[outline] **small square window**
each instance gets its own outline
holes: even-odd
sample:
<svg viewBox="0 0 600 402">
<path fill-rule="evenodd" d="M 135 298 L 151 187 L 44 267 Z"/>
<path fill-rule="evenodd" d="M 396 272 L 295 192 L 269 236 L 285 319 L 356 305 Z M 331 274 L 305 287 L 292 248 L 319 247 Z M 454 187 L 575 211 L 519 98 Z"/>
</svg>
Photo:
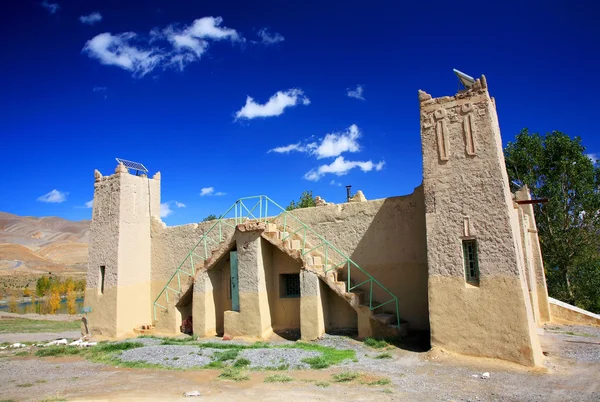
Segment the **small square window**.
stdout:
<svg viewBox="0 0 600 402">
<path fill-rule="evenodd" d="M 465 272 L 467 282 L 473 284 L 479 284 L 479 280 L 480 278 L 478 262 L 477 248 L 477 244 L 476 240 L 463 240 L 463 252 Z"/>
<path fill-rule="evenodd" d="M 296 298 L 300 297 L 300 274 L 280 274 L 280 297 L 285 298 Z"/>
</svg>

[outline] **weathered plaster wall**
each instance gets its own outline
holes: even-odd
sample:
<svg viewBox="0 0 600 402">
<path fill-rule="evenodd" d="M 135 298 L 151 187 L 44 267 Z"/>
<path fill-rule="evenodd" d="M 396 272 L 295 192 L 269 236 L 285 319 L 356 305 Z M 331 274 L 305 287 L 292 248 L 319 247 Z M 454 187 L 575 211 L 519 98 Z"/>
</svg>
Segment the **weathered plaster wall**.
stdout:
<svg viewBox="0 0 600 402">
<path fill-rule="evenodd" d="M 379 281 L 398 297 L 401 318 L 409 322 L 412 329 L 429 329 L 427 291 L 427 265 L 424 200 L 422 187 L 417 187 L 413 194 L 357 203 L 349 203 L 294 210 L 295 215 L 347 255 Z M 374 286 L 375 299 L 381 302 L 389 300 L 388 294 Z M 387 311 L 394 312 L 391 303 Z M 359 274 L 354 279 L 361 281 Z"/>
<path fill-rule="evenodd" d="M 552 317 L 552 322 L 563 324 L 588 325 L 600 326 L 600 315 L 598 315 L 563 302 L 549 297 L 550 309 Z"/>
<path fill-rule="evenodd" d="M 271 316 L 266 283 L 264 262 L 269 260 L 264 257 L 263 250 L 266 246 L 265 242 L 260 235 L 260 231 L 243 231 L 237 230 L 235 234 L 236 247 L 238 252 L 238 270 L 240 311 L 226 311 L 224 318 L 224 333 L 234 336 L 246 336 L 258 338 L 265 338 L 271 335 L 272 331 L 271 322 Z"/>
<path fill-rule="evenodd" d="M 193 313 L 194 333 L 196 336 L 205 337 L 218 335 L 222 336 L 224 332 L 224 319 L 225 311 L 231 310 L 232 301 L 231 301 L 229 288 L 230 266 L 230 255 L 228 251 L 209 271 L 203 269 L 197 274 L 194 282 L 193 295 Z"/>
<path fill-rule="evenodd" d="M 528 236 L 528 241 L 530 248 L 530 267 L 534 273 L 531 278 L 530 289 L 535 283 L 535 291 L 537 299 L 537 310 L 539 314 L 539 320 L 538 324 L 542 324 L 551 320 L 550 307 L 543 261 L 534 212 L 532 204 L 525 204 L 519 206 L 524 216 L 524 220 L 527 220 L 526 224 Z M 517 200 L 532 200 L 528 187 L 525 186 L 515 193 Z"/>
<path fill-rule="evenodd" d="M 152 230 L 151 234 L 152 238 L 152 262 L 151 279 L 152 283 L 151 296 L 152 300 L 154 300 L 178 266 L 186 257 L 189 252 L 198 242 L 202 237 L 215 223 L 215 221 L 168 227 L 158 219 L 154 219 L 152 223 Z M 223 240 L 229 241 L 233 235 L 234 229 L 226 225 L 222 225 Z M 218 241 L 219 233 L 217 226 L 209 235 L 211 238 Z M 211 242 L 207 242 L 208 246 L 208 254 L 210 257 L 210 251 L 216 248 L 215 244 Z M 202 244 L 195 253 L 201 254 L 205 252 Z"/>
<path fill-rule="evenodd" d="M 151 244 L 150 227 L 151 206 L 150 201 L 151 197 L 160 205 L 160 197 L 158 193 L 150 194 L 152 184 L 156 185 L 156 180 L 121 172 L 120 232 L 119 237 L 119 249 L 118 263 L 119 267 L 118 280 L 118 289 L 117 334 L 123 334 L 134 331 L 133 329 L 152 322 L 150 290 Z M 154 212 L 159 213 L 157 208 Z"/>
<path fill-rule="evenodd" d="M 300 288 L 301 296 L 300 300 L 301 330 L 301 339 L 308 341 L 314 340 L 322 336 L 325 332 L 325 324 L 324 320 L 326 305 L 322 300 L 322 292 L 321 281 L 316 273 L 306 270 L 302 270 L 300 274 Z"/>
<path fill-rule="evenodd" d="M 529 295 L 526 289 L 521 256 L 519 230 L 510 194 L 495 106 L 487 91 L 485 82 L 478 81 L 474 89 L 456 96 L 433 99 L 425 93 L 420 93 L 423 166 L 429 276 L 429 304 L 432 345 L 461 353 L 505 359 L 527 365 L 540 364 L 541 350 L 535 330 Z M 466 284 L 462 245 L 462 239 L 477 239 L 480 276 L 479 287 Z"/>
<path fill-rule="evenodd" d="M 115 175 L 103 177 L 98 173 L 96 176 L 87 281 L 85 305 L 92 307 L 92 312 L 88 315 L 89 327 L 97 333 L 113 337 L 121 336 L 131 332 L 137 326 L 151 323 L 150 292 L 151 241 L 150 236 L 150 225 L 151 213 L 159 214 L 160 194 L 160 178 L 153 179 L 129 174 L 124 167 L 119 166 Z M 100 266 L 105 266 L 104 294 L 100 293 Z"/>
<path fill-rule="evenodd" d="M 112 336 L 116 333 L 117 311 L 117 281 L 119 229 L 120 185 L 118 176 L 109 176 L 100 181 L 96 181 L 94 185 L 94 201 L 90 231 L 90 241 L 84 305 L 92 308 L 92 312 L 87 315 L 89 327 L 93 333 L 103 335 Z M 104 294 L 100 293 L 101 284 L 100 275 L 100 266 L 105 266 Z"/>
<path fill-rule="evenodd" d="M 324 283 L 320 282 L 320 294 L 323 305 L 325 330 L 327 333 L 331 332 L 353 330 L 358 330 L 358 321 L 357 312 L 352 308 L 348 302 L 338 295 Z"/>
<path fill-rule="evenodd" d="M 269 300 L 271 315 L 272 326 L 274 330 L 289 329 L 296 329 L 300 328 L 300 298 L 286 298 L 282 296 L 284 290 L 280 275 L 283 274 L 300 274 L 301 264 L 294 260 L 289 256 L 268 243 L 264 242 L 265 258 L 269 259 L 267 275 L 268 279 L 267 284 L 267 290 L 269 294 Z"/>
</svg>

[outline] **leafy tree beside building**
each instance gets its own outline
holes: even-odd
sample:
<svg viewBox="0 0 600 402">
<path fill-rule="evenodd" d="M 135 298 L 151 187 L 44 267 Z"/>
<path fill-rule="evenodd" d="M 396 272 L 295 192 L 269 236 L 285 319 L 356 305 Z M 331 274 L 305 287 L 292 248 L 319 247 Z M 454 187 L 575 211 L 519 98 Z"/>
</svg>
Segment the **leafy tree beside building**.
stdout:
<svg viewBox="0 0 600 402">
<path fill-rule="evenodd" d="M 548 198 L 547 204 L 534 204 L 534 209 L 545 266 L 548 288 L 550 296 L 596 313 L 600 313 L 600 168 L 592 156 L 588 155 L 579 137 L 571 138 L 564 133 L 555 131 L 542 135 L 524 130 L 516 136 L 515 141 L 508 143 L 505 149 L 505 159 L 511 185 L 515 187 L 525 185 L 529 187 L 533 198 Z"/>
</svg>

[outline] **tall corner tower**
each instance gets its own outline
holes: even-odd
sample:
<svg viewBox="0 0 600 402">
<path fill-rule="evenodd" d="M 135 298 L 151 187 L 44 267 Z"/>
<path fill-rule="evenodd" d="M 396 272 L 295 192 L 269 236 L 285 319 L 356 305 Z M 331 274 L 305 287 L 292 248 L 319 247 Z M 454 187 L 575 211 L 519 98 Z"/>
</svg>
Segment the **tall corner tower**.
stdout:
<svg viewBox="0 0 600 402">
<path fill-rule="evenodd" d="M 494 98 L 489 95 L 486 79 L 482 76 L 457 95 L 435 98 L 419 90 L 424 182 L 429 279 L 428 285 L 431 335 L 432 345 L 459 353 L 497 358 L 531 366 L 541 364 L 542 355 L 536 330 L 521 257 L 518 214 L 510 192 Z"/>
<path fill-rule="evenodd" d="M 113 337 L 119 337 L 131 332 L 137 327 L 152 323 L 151 308 L 151 218 L 160 216 L 160 172 L 151 179 L 144 174 L 138 175 L 131 174 L 121 162 L 115 170 L 115 174 L 103 177 L 96 169 L 95 174 L 94 196 L 85 300 L 85 307 L 91 307 L 91 311 L 87 316 L 88 328 L 92 334 Z"/>
</svg>

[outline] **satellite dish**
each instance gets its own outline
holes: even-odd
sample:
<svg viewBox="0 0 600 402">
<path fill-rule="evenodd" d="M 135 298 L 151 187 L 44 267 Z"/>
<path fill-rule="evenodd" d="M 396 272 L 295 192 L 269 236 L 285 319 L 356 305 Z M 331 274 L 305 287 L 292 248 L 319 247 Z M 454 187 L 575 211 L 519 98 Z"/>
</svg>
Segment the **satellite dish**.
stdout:
<svg viewBox="0 0 600 402">
<path fill-rule="evenodd" d="M 475 79 L 472 77 L 456 69 L 453 69 L 453 71 L 456 75 L 465 88 L 469 89 L 470 88 L 475 84 Z"/>
</svg>

